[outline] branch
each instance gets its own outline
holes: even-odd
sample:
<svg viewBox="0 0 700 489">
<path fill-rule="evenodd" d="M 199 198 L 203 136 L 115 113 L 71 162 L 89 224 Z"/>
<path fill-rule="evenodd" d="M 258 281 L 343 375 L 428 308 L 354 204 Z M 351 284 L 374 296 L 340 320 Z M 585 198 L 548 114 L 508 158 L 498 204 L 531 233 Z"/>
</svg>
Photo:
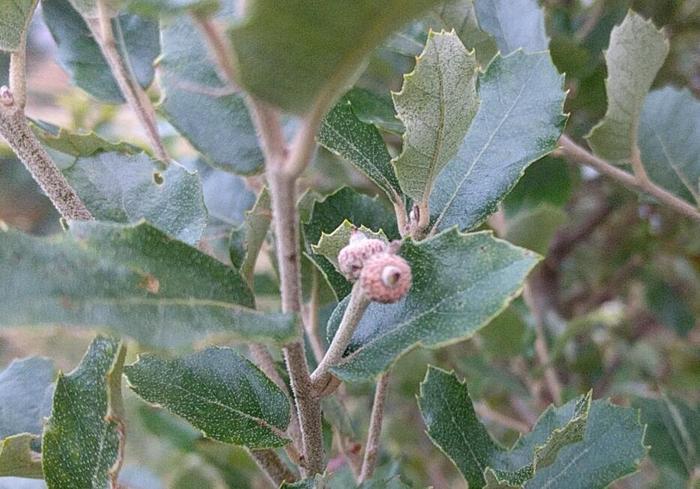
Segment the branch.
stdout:
<svg viewBox="0 0 700 489">
<path fill-rule="evenodd" d="M 361 290 L 361 284 L 358 280 L 353 286 L 349 302 L 344 313 L 341 323 L 325 355 L 311 376 L 312 382 L 321 392 L 330 379 L 329 369 L 340 361 L 351 339 L 353 334 L 365 311 L 371 301 Z"/>
<path fill-rule="evenodd" d="M 696 221 L 700 221 L 700 210 L 655 184 L 648 178 L 638 157 L 633 154 L 632 161 L 636 174 L 631 174 L 619 168 L 596 156 L 577 144 L 567 136 L 562 136 L 559 141 L 561 146 L 560 153 L 569 160 L 582 165 L 588 166 L 616 180 L 629 188 L 651 195 L 661 203 L 671 208 L 677 212 Z"/>
<path fill-rule="evenodd" d="M 69 220 L 89 220 L 93 218 L 90 212 L 49 156 L 28 125 L 22 108 L 15 104 L 12 92 L 3 86 L 0 90 L 0 134 L 29 171 L 64 219 Z"/>
<path fill-rule="evenodd" d="M 14 100 L 14 104 L 23 112 L 26 105 L 26 94 L 27 90 L 26 75 L 26 57 L 27 37 L 26 33 L 21 39 L 18 49 L 10 54 L 9 81 L 9 88 Z"/>
<path fill-rule="evenodd" d="M 285 175 L 281 170 L 286 165 L 287 151 L 282 129 L 277 112 L 265 104 L 249 96 L 247 102 L 261 145 L 265 159 L 266 172 L 272 203 L 273 222 L 279 268 L 283 312 L 301 313 L 301 279 L 298 224 L 296 204 L 296 178 Z M 314 391 L 309 375 L 303 342 L 298 340 L 285 346 L 283 352 L 297 409 L 304 453 L 303 466 L 309 474 L 322 473 L 324 458 L 322 436 L 320 402 Z M 209 18 L 194 16 L 195 21 L 206 39 L 211 54 L 221 73 L 231 85 L 235 85 L 235 75 L 233 63 L 233 52 L 215 23 Z"/>
<path fill-rule="evenodd" d="M 298 479 L 283 462 L 275 452 L 274 450 L 268 449 L 263 450 L 251 450 L 250 453 L 258 465 L 268 477 L 275 487 L 279 487 L 284 482 L 294 482 Z"/>
<path fill-rule="evenodd" d="M 369 429 L 362 467 L 359 479 L 360 483 L 367 481 L 373 474 L 376 464 L 379 448 L 379 441 L 382 427 L 384 412 L 384 408 L 388 390 L 389 373 L 385 372 L 379 377 L 375 391 L 374 401 L 371 416 Z"/>
<path fill-rule="evenodd" d="M 97 0 L 98 19 L 85 19 L 107 62 L 124 98 L 135 113 L 144 130 L 157 158 L 167 165 L 170 159 L 158 134 L 155 111 L 147 95 L 137 81 L 130 66 L 125 61 L 118 49 L 108 8 L 105 4 L 105 0 Z"/>
</svg>

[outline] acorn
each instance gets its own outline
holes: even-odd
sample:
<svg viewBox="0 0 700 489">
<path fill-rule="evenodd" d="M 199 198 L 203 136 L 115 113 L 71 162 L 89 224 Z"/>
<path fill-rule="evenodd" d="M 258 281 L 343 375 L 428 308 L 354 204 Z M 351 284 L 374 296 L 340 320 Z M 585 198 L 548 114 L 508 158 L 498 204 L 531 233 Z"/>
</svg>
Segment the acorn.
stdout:
<svg viewBox="0 0 700 489">
<path fill-rule="evenodd" d="M 351 282 L 358 279 L 365 262 L 373 255 L 386 251 L 388 245 L 383 241 L 378 239 L 368 238 L 365 234 L 358 230 L 353 230 L 350 239 L 349 244 L 342 248 L 338 255 L 338 262 L 341 273 Z"/>
<path fill-rule="evenodd" d="M 370 300 L 384 304 L 396 302 L 406 295 L 412 284 L 412 275 L 410 265 L 401 257 L 393 253 L 381 252 L 373 255 L 365 261 L 360 276 L 361 290 Z"/>
</svg>

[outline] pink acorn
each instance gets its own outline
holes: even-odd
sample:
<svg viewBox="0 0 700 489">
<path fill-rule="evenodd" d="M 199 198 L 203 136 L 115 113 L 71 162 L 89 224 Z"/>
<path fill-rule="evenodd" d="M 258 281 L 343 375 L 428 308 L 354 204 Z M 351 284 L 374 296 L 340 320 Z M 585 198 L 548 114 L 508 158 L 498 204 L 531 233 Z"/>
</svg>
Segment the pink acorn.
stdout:
<svg viewBox="0 0 700 489">
<path fill-rule="evenodd" d="M 364 264 L 360 277 L 362 291 L 370 300 L 384 304 L 396 302 L 406 295 L 412 284 L 412 275 L 410 265 L 401 257 L 392 253 L 383 252 L 371 256 Z"/>
<path fill-rule="evenodd" d="M 387 248 L 387 244 L 383 241 L 378 239 L 369 239 L 365 234 L 358 230 L 353 230 L 350 239 L 349 244 L 342 248 L 338 256 L 339 269 L 344 276 L 350 281 L 354 281 L 358 278 L 366 260 L 370 257 L 375 254 L 384 252 Z"/>
</svg>

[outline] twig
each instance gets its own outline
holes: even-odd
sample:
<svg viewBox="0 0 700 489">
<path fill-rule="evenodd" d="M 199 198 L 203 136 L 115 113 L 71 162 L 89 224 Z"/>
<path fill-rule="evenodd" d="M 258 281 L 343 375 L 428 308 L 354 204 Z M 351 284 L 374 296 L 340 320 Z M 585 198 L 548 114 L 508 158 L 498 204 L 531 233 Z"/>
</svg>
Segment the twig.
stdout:
<svg viewBox="0 0 700 489">
<path fill-rule="evenodd" d="M 157 128 L 155 111 L 148 97 L 137 81 L 130 66 L 126 63 L 119 50 L 115 40 L 111 17 L 108 8 L 105 4 L 105 0 L 97 0 L 98 14 L 97 19 L 85 19 L 109 66 L 122 94 L 133 111 L 144 129 L 147 137 L 158 159 L 167 165 L 169 157 L 161 140 Z"/>
<path fill-rule="evenodd" d="M 700 221 L 700 210 L 655 184 L 637 167 L 637 174 L 631 174 L 619 168 L 596 156 L 577 144 L 567 136 L 561 136 L 560 141 L 560 153 L 568 159 L 576 163 L 588 166 L 614 179 L 632 189 L 647 193 L 677 212 L 694 220 Z M 639 160 L 633 153 L 632 163 L 634 167 L 642 166 Z"/>
<path fill-rule="evenodd" d="M 545 325 L 547 310 L 541 300 L 537 297 L 538 293 L 537 274 L 540 268 L 539 266 L 528 280 L 523 291 L 523 297 L 533 315 L 535 326 L 535 350 L 538 360 L 544 371 L 544 376 L 547 387 L 553 401 L 557 404 L 561 404 L 562 398 L 562 384 L 554 367 L 551 362 L 546 338 Z"/>
<path fill-rule="evenodd" d="M 307 308 L 306 321 L 304 322 L 307 336 L 317 362 L 321 361 L 324 355 L 324 348 L 318 335 L 319 323 L 319 307 L 320 283 L 319 272 L 314 268 L 312 271 L 312 281 L 310 295 L 310 299 Z"/>
<path fill-rule="evenodd" d="M 9 88 L 14 100 L 14 104 L 23 111 L 26 105 L 26 94 L 27 90 L 26 73 L 26 60 L 27 38 L 25 34 L 21 39 L 18 49 L 10 54 L 9 80 Z"/>
<path fill-rule="evenodd" d="M 263 450 L 250 450 L 251 455 L 255 460 L 258 465 L 268 477 L 275 488 L 280 486 L 284 482 L 295 482 L 297 478 L 273 450 L 269 449 Z"/>
<path fill-rule="evenodd" d="M 523 433 L 528 432 L 530 428 L 527 424 L 521 421 L 494 410 L 484 403 L 479 403 L 475 405 L 475 409 L 478 414 L 483 417 L 501 425 L 509 429 Z"/>
<path fill-rule="evenodd" d="M 286 384 L 280 375 L 276 368 L 274 360 L 267 347 L 262 344 L 254 343 L 249 346 L 250 353 L 257 366 L 286 394 L 288 394 L 288 389 Z M 303 449 L 301 433 L 298 422 L 298 419 L 295 406 L 292 406 L 292 414 L 287 431 L 293 442 L 285 446 L 285 450 L 290 458 L 298 465 L 302 459 L 298 451 Z"/>
<path fill-rule="evenodd" d="M 378 379 L 375 391 L 374 399 L 365 451 L 359 481 L 361 483 L 370 479 L 376 466 L 379 448 L 379 441 L 383 422 L 384 410 L 388 390 L 389 372 L 384 372 Z"/>
<path fill-rule="evenodd" d="M 1 87 L 0 92 L 0 135 L 7 143 L 22 162 L 65 220 L 91 220 L 93 216 L 48 155 L 28 125 L 23 110 L 14 103 L 13 94 L 5 87 Z"/>
<path fill-rule="evenodd" d="M 322 389 L 328 382 L 330 374 L 329 369 L 340 361 L 346 349 L 352 338 L 352 336 L 366 309 L 371 302 L 367 296 L 362 292 L 360 282 L 356 282 L 353 287 L 350 298 L 339 327 L 325 355 L 311 376 L 312 381 L 316 387 Z"/>
<path fill-rule="evenodd" d="M 278 114 L 275 110 L 260 101 L 248 96 L 247 103 L 258 134 L 265 159 L 266 173 L 272 202 L 273 224 L 277 241 L 276 245 L 279 268 L 283 311 L 301 314 L 301 283 L 300 276 L 298 218 L 296 206 L 296 177 L 282 171 L 287 164 L 287 150 Z M 320 400 L 315 394 L 309 375 L 303 342 L 298 340 L 284 346 L 283 352 L 297 409 L 304 451 L 303 467 L 308 475 L 323 472 L 323 454 Z M 230 83 L 235 85 L 235 74 L 232 62 L 233 52 L 211 19 L 196 17 L 195 19 L 204 35 L 213 57 Z"/>
</svg>

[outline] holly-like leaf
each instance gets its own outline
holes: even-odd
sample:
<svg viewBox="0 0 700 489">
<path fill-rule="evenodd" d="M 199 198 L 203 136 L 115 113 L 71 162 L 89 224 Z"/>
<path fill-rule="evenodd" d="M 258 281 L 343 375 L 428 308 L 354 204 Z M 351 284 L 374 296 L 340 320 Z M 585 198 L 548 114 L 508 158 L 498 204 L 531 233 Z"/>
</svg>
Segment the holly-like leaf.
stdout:
<svg viewBox="0 0 700 489">
<path fill-rule="evenodd" d="M 438 0 L 390 0 L 379 2 L 372 0 L 358 0 L 349 5 L 335 2 L 296 0 L 256 0 L 249 2 L 247 17 L 229 31 L 238 64 L 236 72 L 243 87 L 257 97 L 290 112 L 305 113 L 317 97 L 331 98 L 335 95 L 340 95 L 359 73 L 367 55 L 393 31 L 438 2 Z"/>
<path fill-rule="evenodd" d="M 659 469 L 670 471 L 686 481 L 691 477 L 700 463 L 700 409 L 693 408 L 682 401 L 664 395 L 659 399 L 649 399 L 639 398 L 634 400 L 633 407 L 641 409 L 641 421 L 647 425 L 645 437 L 645 443 L 651 446 L 649 455 Z"/>
<path fill-rule="evenodd" d="M 91 156 L 98 152 L 116 152 L 130 154 L 141 152 L 139 148 L 128 143 L 121 142 L 115 143 L 105 140 L 94 132 L 74 132 L 43 122 L 38 122 L 32 126 L 33 131 L 43 144 L 50 149 L 72 157 Z"/>
<path fill-rule="evenodd" d="M 605 116 L 591 131 L 587 137 L 588 142 L 595 154 L 602 158 L 617 164 L 628 163 L 637 146 L 639 118 L 645 98 L 659 70 L 665 61 L 669 48 L 668 42 L 662 32 L 656 29 L 652 22 L 630 11 L 622 23 L 612 30 L 609 46 L 605 55 L 608 71 L 606 86 L 608 105 Z"/>
<path fill-rule="evenodd" d="M 430 201 L 431 216 L 436 229 L 441 230 L 456 225 L 463 230 L 471 229 L 485 219 L 516 183 L 530 164 L 555 149 L 566 120 L 561 110 L 566 94 L 562 91 L 563 77 L 557 73 L 548 53 L 525 54 L 520 50 L 505 57 L 497 56 L 479 80 L 480 107 L 467 135 L 462 142 L 456 157 L 446 166 L 438 177 Z"/>
<path fill-rule="evenodd" d="M 480 27 L 494 37 L 499 51 L 504 56 L 520 48 L 527 52 L 536 52 L 548 50 L 549 40 L 545 30 L 544 15 L 536 0 L 475 0 L 475 9 Z"/>
<path fill-rule="evenodd" d="M 666 87 L 651 92 L 645 100 L 640 119 L 638 142 L 642 162 L 651 180 L 675 194 L 700 206 L 700 102 L 689 90 Z"/>
<path fill-rule="evenodd" d="M 96 219 L 120 223 L 135 223 L 144 218 L 168 234 L 189 244 L 195 244 L 199 241 L 207 221 L 207 211 L 204 205 L 202 186 L 198 175 L 190 172 L 173 162 L 164 170 L 160 170 L 155 162 L 145 154 L 129 155 L 113 152 L 86 157 L 79 157 L 71 167 L 63 170 L 63 174 Z"/>
<path fill-rule="evenodd" d="M 270 227 L 272 216 L 270 195 L 267 188 L 263 188 L 251 210 L 246 212 L 246 216 L 243 224 L 232 230 L 230 241 L 230 255 L 232 263 L 239 269 L 242 276 L 250 283 L 252 282 L 256 261 L 261 248 Z"/>
<path fill-rule="evenodd" d="M 124 430 L 121 401 L 121 380 L 125 349 L 119 341 L 111 338 L 98 336 L 92 343 L 77 369 L 67 375 L 60 373 L 56 385 L 51 415 L 44 430 L 42 448 L 42 464 L 48 489 L 78 488 L 83 489 L 103 489 L 112 485 L 110 481 L 116 480 Z"/>
<path fill-rule="evenodd" d="M 591 406 L 583 441 L 563 447 L 559 452 L 554 463 L 546 467 L 536 470 L 534 477 L 525 484 L 525 489 L 542 489 L 556 487 L 563 487 L 574 489 L 604 489 L 616 480 L 636 471 L 642 458 L 646 455 L 646 449 L 642 442 L 645 430 L 644 426 L 640 424 L 638 410 L 613 405 L 605 401 L 594 401 Z"/>
<path fill-rule="evenodd" d="M 388 241 L 384 233 L 380 229 L 377 233 L 363 226 L 357 227 L 350 222 L 346 220 L 330 234 L 322 233 L 320 240 L 316 245 L 312 245 L 312 249 L 315 254 L 323 256 L 332 263 L 336 270 L 340 271 L 337 258 L 340 251 L 343 248 L 349 243 L 353 230 L 359 230 L 368 238 L 378 239 L 386 242 Z"/>
<path fill-rule="evenodd" d="M 53 389 L 52 385 L 55 374 L 53 363 L 48 359 L 36 357 L 14 360 L 7 368 L 0 373 L 0 439 L 20 433 L 40 435 L 43 425 L 43 418 L 49 415 Z"/>
<path fill-rule="evenodd" d="M 242 96 L 234 92 L 232 87 L 220 79 L 207 49 L 207 44 L 189 16 L 181 16 L 164 26 L 162 33 L 163 54 L 159 64 L 160 72 L 160 82 L 164 91 L 164 97 L 159 109 L 179 132 L 199 151 L 205 156 L 207 162 L 220 169 L 239 174 L 248 175 L 262 171 L 263 155 L 258 146 L 257 137 Z"/>
<path fill-rule="evenodd" d="M 410 197 L 419 205 L 426 205 L 435 180 L 442 169 L 456 154 L 478 108 L 479 102 L 476 90 L 477 65 L 474 53 L 468 53 L 455 33 L 436 33 L 430 32 L 423 53 L 417 58 L 415 71 L 405 76 L 402 91 L 394 95 L 394 102 L 400 119 L 406 127 L 403 137 L 403 148 L 401 153 L 393 162 L 399 182 L 404 193 Z"/>
<path fill-rule="evenodd" d="M 38 436 L 27 433 L 20 433 L 0 440 L 0 477 L 12 476 L 10 477 L 35 478 L 39 479 L 44 477 L 42 469 L 41 456 L 32 449 L 32 445 L 37 442 Z"/>
<path fill-rule="evenodd" d="M 101 101 L 112 103 L 123 103 L 124 99 L 107 63 L 84 20 L 67 0 L 43 0 L 42 5 L 42 12 L 44 20 L 58 47 L 58 61 L 70 76 L 73 83 Z M 142 87 L 146 88 L 152 83 L 155 73 L 153 65 L 156 57 L 160 54 L 160 48 L 158 24 L 131 14 L 121 14 L 113 19 L 113 25 L 121 34 L 117 39 L 119 50 L 127 53 L 126 57 L 137 80 Z"/>
<path fill-rule="evenodd" d="M 60 325 L 85 328 L 109 329 L 119 334 L 128 335 L 145 344 L 166 347 L 186 345 L 215 333 L 258 341 L 289 341 L 296 336 L 296 321 L 292 315 L 255 312 L 251 291 L 238 273 L 211 257 L 184 243 L 174 240 L 147 223 L 132 226 L 72 222 L 72 234 L 50 239 L 35 238 L 13 231 L 1 232 L 0 263 L 0 326 L 39 326 Z"/>
<path fill-rule="evenodd" d="M 209 348 L 203 351 L 172 360 L 160 358 L 150 354 L 140 356 L 138 362 L 124 368 L 130 387 L 141 397 L 150 403 L 155 403 L 184 418 L 210 438 L 251 448 L 281 447 L 289 441 L 284 434 L 290 419 L 290 408 L 286 395 L 251 362 L 229 348 Z"/>
<path fill-rule="evenodd" d="M 590 394 L 558 408 L 549 408 L 539 419 L 532 432 L 519 439 L 511 450 L 504 449 L 494 441 L 476 416 L 466 384 L 460 381 L 454 374 L 429 366 L 425 379 L 421 385 L 418 401 L 429 435 L 435 444 L 450 458 L 467 480 L 470 488 L 499 487 L 520 487 L 537 469 L 552 464 L 561 449 L 582 440 L 591 403 Z M 487 477 L 487 468 L 492 473 Z"/>
<path fill-rule="evenodd" d="M 336 376 L 348 381 L 357 381 L 372 378 L 388 368 L 399 356 L 418 345 L 433 348 L 469 338 L 504 309 L 519 292 L 525 278 L 539 258 L 533 253 L 492 237 L 490 233 L 462 234 L 454 228 L 421 242 L 405 241 L 399 253 L 412 267 L 413 283 L 408 295 L 396 303 L 386 305 L 371 303 L 360 322 L 348 348 L 349 354 L 332 370 Z M 335 310 L 328 324 L 328 337 L 333 338 L 348 302 L 347 297 Z"/>
<path fill-rule="evenodd" d="M 36 6 L 38 0 L 0 0 L 0 12 L 2 12 L 2 22 L 0 22 L 0 51 L 17 51 L 21 46 Z"/>
<path fill-rule="evenodd" d="M 351 292 L 352 285 L 336 270 L 334 266 L 326 257 L 313 253 L 311 246 L 319 242 L 323 233 L 329 234 L 336 230 L 346 219 L 356 226 L 364 226 L 369 229 L 383 232 L 390 239 L 398 239 L 399 235 L 393 214 L 382 201 L 359 193 L 349 188 L 345 187 L 322 200 L 314 203 L 310 218 L 303 224 L 308 256 L 320 269 L 333 289 L 337 297 L 342 298 Z"/>
<path fill-rule="evenodd" d="M 381 135 L 376 127 L 361 120 L 355 111 L 355 105 L 346 94 L 324 119 L 318 134 L 318 142 L 325 148 L 351 163 L 377 185 L 393 202 L 401 202 L 401 190 L 391 162 L 391 157 Z"/>
</svg>

